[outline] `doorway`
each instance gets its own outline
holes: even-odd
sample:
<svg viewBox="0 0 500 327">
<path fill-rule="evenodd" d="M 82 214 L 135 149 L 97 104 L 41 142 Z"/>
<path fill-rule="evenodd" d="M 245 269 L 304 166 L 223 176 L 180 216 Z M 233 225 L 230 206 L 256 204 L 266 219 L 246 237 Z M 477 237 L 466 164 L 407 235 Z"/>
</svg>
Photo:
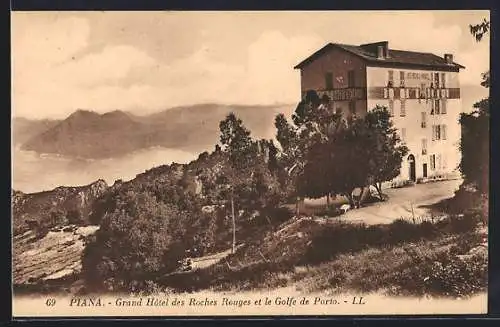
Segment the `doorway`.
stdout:
<svg viewBox="0 0 500 327">
<path fill-rule="evenodd" d="M 427 168 L 427 163 L 424 163 L 423 166 L 423 177 L 426 178 L 427 178 L 427 173 L 428 175 Z"/>
<path fill-rule="evenodd" d="M 415 159 L 414 155 L 410 154 L 408 157 L 409 169 L 409 176 L 410 180 L 414 181 L 415 183 L 416 179 L 416 166 Z"/>
</svg>

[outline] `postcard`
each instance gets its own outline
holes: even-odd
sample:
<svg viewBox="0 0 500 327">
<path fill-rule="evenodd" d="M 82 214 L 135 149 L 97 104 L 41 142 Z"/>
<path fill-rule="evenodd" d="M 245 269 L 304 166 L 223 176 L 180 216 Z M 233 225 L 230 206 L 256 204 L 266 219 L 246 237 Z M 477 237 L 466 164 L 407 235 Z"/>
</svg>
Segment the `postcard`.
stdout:
<svg viewBox="0 0 500 327">
<path fill-rule="evenodd" d="M 52 11 L 12 12 L 12 273 L 14 317 L 260 316 L 454 314 L 487 313 L 488 259 L 489 115 L 489 11 L 421 11 L 239 11 L 60 12 Z"/>
</svg>

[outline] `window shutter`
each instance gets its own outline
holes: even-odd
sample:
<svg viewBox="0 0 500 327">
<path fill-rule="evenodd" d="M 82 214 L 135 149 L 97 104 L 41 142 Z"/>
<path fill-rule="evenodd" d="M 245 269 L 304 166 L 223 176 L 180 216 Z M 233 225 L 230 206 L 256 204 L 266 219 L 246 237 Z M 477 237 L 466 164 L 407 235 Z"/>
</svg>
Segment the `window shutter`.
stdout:
<svg viewBox="0 0 500 327">
<path fill-rule="evenodd" d="M 437 166 L 438 170 L 441 169 L 441 154 L 438 154 L 437 157 Z"/>
<path fill-rule="evenodd" d="M 445 99 L 442 100 L 442 105 L 441 112 L 442 114 L 446 114 L 447 112 L 447 100 Z"/>
<path fill-rule="evenodd" d="M 415 89 L 415 98 L 419 99 L 420 97 L 420 91 L 417 87 L 417 89 Z"/>
<path fill-rule="evenodd" d="M 394 98 L 394 90 L 395 89 L 391 88 L 389 90 L 389 98 L 392 99 Z"/>
<path fill-rule="evenodd" d="M 388 97 L 388 88 L 384 88 L 384 98 L 387 99 Z"/>
<path fill-rule="evenodd" d="M 400 116 L 404 117 L 405 115 L 406 117 L 406 103 L 405 99 L 401 99 L 401 105 L 400 112 Z"/>
<path fill-rule="evenodd" d="M 432 141 L 435 141 L 436 139 L 436 126 L 434 125 L 432 125 Z"/>
<path fill-rule="evenodd" d="M 441 129 L 442 139 L 445 140 L 446 140 L 446 125 L 442 125 Z"/>
<path fill-rule="evenodd" d="M 394 114 L 394 100 L 390 99 L 392 100 L 389 100 L 389 112 L 392 117 Z"/>
<path fill-rule="evenodd" d="M 447 168 L 447 159 L 445 155 L 443 155 L 442 158 L 442 168 L 445 169 Z"/>
</svg>

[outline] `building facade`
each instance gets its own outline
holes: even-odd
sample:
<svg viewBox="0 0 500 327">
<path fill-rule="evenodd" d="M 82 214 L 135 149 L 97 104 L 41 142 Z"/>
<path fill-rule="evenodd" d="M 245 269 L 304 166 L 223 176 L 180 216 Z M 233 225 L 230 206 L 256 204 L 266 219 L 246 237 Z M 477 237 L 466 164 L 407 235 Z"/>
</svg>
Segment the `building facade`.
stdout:
<svg viewBox="0 0 500 327">
<path fill-rule="evenodd" d="M 388 41 L 359 45 L 358 46 L 330 43 L 301 62 L 295 68 L 300 69 L 302 98 L 308 91 L 315 90 L 323 100 L 327 97 L 330 107 L 346 116 L 362 117 L 377 105 L 386 107 L 389 111 L 402 140 L 408 147 L 410 151 L 403 161 L 399 180 L 416 180 L 420 178 L 446 177 L 457 174 L 460 157 L 459 143 L 461 134 L 459 116 L 462 111 L 460 95 L 459 70 L 465 67 L 454 62 L 452 54 L 446 54 L 442 57 L 433 54 L 389 49 Z"/>
</svg>

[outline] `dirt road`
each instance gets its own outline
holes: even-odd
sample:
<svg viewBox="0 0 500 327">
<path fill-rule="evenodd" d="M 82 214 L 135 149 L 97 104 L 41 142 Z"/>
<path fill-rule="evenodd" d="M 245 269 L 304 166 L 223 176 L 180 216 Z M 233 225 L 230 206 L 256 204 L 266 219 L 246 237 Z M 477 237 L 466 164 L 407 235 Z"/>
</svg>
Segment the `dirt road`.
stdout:
<svg viewBox="0 0 500 327">
<path fill-rule="evenodd" d="M 414 217 L 418 218 L 431 216 L 431 210 L 422 206 L 433 204 L 445 199 L 452 197 L 462 181 L 460 180 L 450 180 L 423 184 L 400 188 L 383 190 L 389 196 L 389 200 L 385 202 L 370 204 L 365 207 L 349 211 L 339 217 L 333 218 L 354 222 L 362 222 L 368 224 L 379 224 L 390 223 L 395 220 L 401 218 L 410 218 Z"/>
</svg>

